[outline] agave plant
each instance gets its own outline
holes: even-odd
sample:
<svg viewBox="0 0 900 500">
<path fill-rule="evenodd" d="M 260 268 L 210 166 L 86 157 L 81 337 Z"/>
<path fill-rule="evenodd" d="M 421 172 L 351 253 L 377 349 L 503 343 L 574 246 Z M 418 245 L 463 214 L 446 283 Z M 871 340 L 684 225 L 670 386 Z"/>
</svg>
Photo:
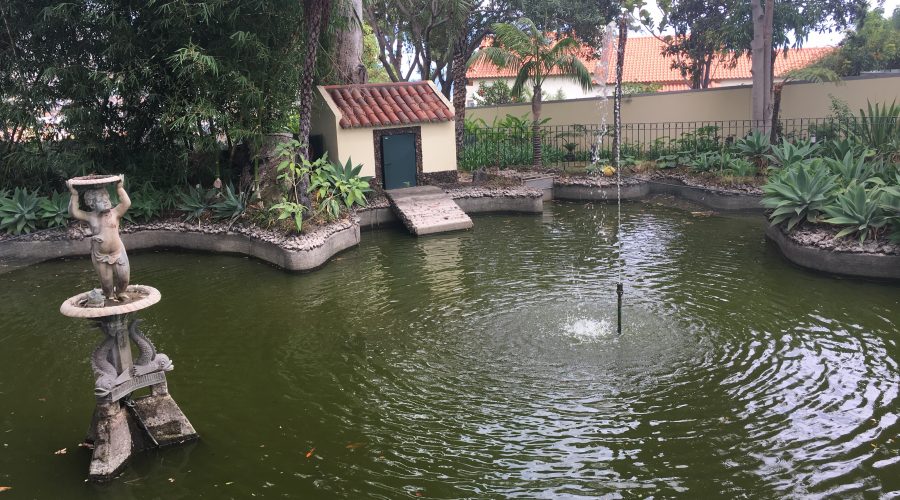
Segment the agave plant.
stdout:
<svg viewBox="0 0 900 500">
<path fill-rule="evenodd" d="M 70 217 L 69 210 L 70 195 L 67 193 L 58 193 L 54 192 L 49 198 L 40 198 L 39 204 L 40 208 L 40 217 L 46 227 L 50 228 L 59 227 L 65 227 Z"/>
<path fill-rule="evenodd" d="M 772 176 L 767 184 L 762 187 L 764 193 L 762 203 L 766 207 L 774 210 L 770 215 L 772 226 L 787 220 L 787 229 L 790 230 L 800 222 L 804 220 L 813 222 L 818 218 L 824 207 L 830 203 L 833 198 L 833 193 L 837 187 L 834 176 L 826 169 L 816 169 L 809 165 L 800 164 L 784 170 L 777 175 Z"/>
<path fill-rule="evenodd" d="M 27 192 L 27 189 L 16 188 L 12 196 L 7 198 L 0 198 L 0 229 L 14 235 L 18 235 L 24 233 L 29 233 L 37 229 L 40 206 L 39 208 L 40 198 L 34 193 Z"/>
<path fill-rule="evenodd" d="M 210 206 L 208 193 L 204 192 L 199 186 L 190 186 L 187 190 L 183 191 L 178 194 L 179 201 L 176 205 L 177 210 L 185 214 L 185 221 L 198 220 L 210 209 Z"/>
<path fill-rule="evenodd" d="M 352 160 L 348 159 L 344 166 L 339 163 L 326 164 L 312 172 L 309 192 L 315 194 L 319 204 L 319 210 L 332 219 L 339 217 L 341 205 L 350 208 L 355 205 L 366 206 L 366 193 L 370 191 L 369 182 L 371 177 L 359 175 L 363 164 L 353 165 Z"/>
<path fill-rule="evenodd" d="M 721 159 L 720 155 L 715 152 L 705 152 L 700 154 L 689 163 L 691 169 L 697 172 L 707 172 L 712 170 L 719 166 Z"/>
<path fill-rule="evenodd" d="M 744 138 L 735 141 L 734 148 L 739 153 L 751 158 L 760 159 L 764 157 L 770 150 L 771 144 L 767 135 L 758 130 L 754 130 Z"/>
<path fill-rule="evenodd" d="M 727 163 L 723 160 L 723 171 L 732 175 L 740 177 L 750 177 L 755 176 L 757 172 L 757 168 L 755 164 L 743 158 L 730 158 L 729 156 Z"/>
<path fill-rule="evenodd" d="M 868 158 L 874 156 L 876 152 L 868 148 L 852 135 L 839 139 L 834 139 L 826 143 L 825 148 L 827 153 L 833 158 L 841 161 L 847 154 L 852 152 L 854 156 L 862 156 Z"/>
<path fill-rule="evenodd" d="M 851 234 L 858 234 L 861 244 L 870 234 L 874 235 L 877 231 L 888 223 L 889 219 L 880 205 L 881 192 L 877 189 L 867 191 L 860 183 L 852 182 L 846 190 L 838 195 L 834 202 L 825 206 L 824 211 L 829 217 L 823 221 L 827 223 L 844 226 L 848 226 L 839 231 L 835 237 L 839 238 Z"/>
<path fill-rule="evenodd" d="M 868 114 L 865 110 L 860 109 L 860 118 L 855 127 L 854 134 L 861 143 L 875 150 L 880 154 L 889 159 L 896 159 L 900 152 L 900 108 L 895 99 L 890 106 L 877 103 L 873 106 L 871 102 L 867 103 Z"/>
<path fill-rule="evenodd" d="M 837 176 L 841 184 L 848 186 L 851 182 L 855 182 L 865 187 L 872 185 L 883 185 L 884 181 L 879 176 L 882 172 L 883 163 L 879 161 L 867 161 L 865 156 L 854 157 L 853 151 L 848 151 L 841 160 L 830 158 L 817 159 L 813 161 L 814 165 L 822 165 L 828 168 L 831 172 Z"/>
<path fill-rule="evenodd" d="M 884 212 L 887 219 L 887 223 L 890 228 L 890 238 L 892 242 L 900 243 L 900 182 L 896 185 L 881 188 L 882 193 L 879 199 L 879 205 Z M 900 181 L 900 178 L 896 179 Z"/>
<path fill-rule="evenodd" d="M 801 162 L 809 157 L 819 149 L 819 145 L 808 141 L 799 141 L 796 145 L 783 138 L 781 146 L 775 145 L 771 145 L 771 154 L 765 155 L 770 161 L 783 168 L 788 167 L 794 164 Z"/>
<path fill-rule="evenodd" d="M 214 218 L 222 220 L 228 220 L 231 224 L 240 217 L 246 210 L 249 197 L 247 193 L 236 193 L 233 185 L 229 184 L 221 194 L 221 200 L 210 206 Z"/>
<path fill-rule="evenodd" d="M 146 221 L 160 216 L 169 203 L 169 201 L 164 193 L 156 189 L 150 183 L 145 183 L 140 189 L 135 191 L 131 196 L 132 204 L 124 218 L 130 222 L 142 221 Z"/>
</svg>

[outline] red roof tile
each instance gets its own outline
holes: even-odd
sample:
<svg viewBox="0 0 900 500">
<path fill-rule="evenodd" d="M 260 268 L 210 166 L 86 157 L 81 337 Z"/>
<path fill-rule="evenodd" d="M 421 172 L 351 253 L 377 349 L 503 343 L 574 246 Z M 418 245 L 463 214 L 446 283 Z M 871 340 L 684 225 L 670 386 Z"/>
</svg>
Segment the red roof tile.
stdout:
<svg viewBox="0 0 900 500">
<path fill-rule="evenodd" d="M 675 69 L 671 67 L 673 58 L 661 55 L 664 42 L 652 36 L 629 37 L 626 44 L 625 63 L 623 70 L 623 82 L 662 83 L 664 91 L 689 89 L 688 81 Z M 791 70 L 808 66 L 833 50 L 832 46 L 811 48 L 789 49 L 786 54 L 779 52 L 775 61 L 775 76 L 779 77 Z M 731 68 L 727 61 L 715 61 L 711 75 L 711 87 L 717 87 L 721 81 L 752 79 L 750 57 L 743 57 L 738 59 L 736 67 Z M 468 69 L 467 78 L 483 78 L 514 77 L 516 73 L 511 70 L 497 67 L 486 61 L 480 61 Z M 591 49 L 585 46 L 579 58 L 588 70 L 595 74 L 595 81 L 604 79 L 599 69 L 603 68 L 602 60 L 591 57 Z M 601 57 L 608 60 L 605 78 L 608 85 L 615 82 L 615 49 L 608 49 Z"/>
<path fill-rule="evenodd" d="M 342 128 L 390 126 L 427 122 L 442 122 L 454 119 L 454 113 L 438 95 L 435 89 L 427 82 L 398 82 L 386 83 L 324 86 L 325 90 L 337 106 L 342 115 L 340 122 Z"/>
</svg>

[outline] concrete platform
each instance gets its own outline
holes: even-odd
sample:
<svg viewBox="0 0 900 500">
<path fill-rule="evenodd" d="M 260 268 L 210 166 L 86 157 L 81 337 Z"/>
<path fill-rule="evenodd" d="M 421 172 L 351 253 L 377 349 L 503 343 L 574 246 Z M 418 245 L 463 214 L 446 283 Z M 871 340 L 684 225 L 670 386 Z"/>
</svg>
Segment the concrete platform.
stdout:
<svg viewBox="0 0 900 500">
<path fill-rule="evenodd" d="M 473 222 L 448 194 L 436 186 L 419 186 L 415 187 L 387 190 L 386 194 L 391 203 L 393 209 L 403 223 L 416 236 L 445 232 L 468 229 L 473 227 Z"/>
</svg>

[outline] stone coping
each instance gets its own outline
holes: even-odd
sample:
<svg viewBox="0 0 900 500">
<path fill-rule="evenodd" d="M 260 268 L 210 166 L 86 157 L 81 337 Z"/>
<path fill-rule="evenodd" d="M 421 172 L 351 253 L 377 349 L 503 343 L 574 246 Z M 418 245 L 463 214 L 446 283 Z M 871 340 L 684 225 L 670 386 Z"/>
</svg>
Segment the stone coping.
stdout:
<svg viewBox="0 0 900 500">
<path fill-rule="evenodd" d="M 654 179 L 628 178 L 626 183 L 624 178 L 621 188 L 622 200 L 640 199 L 653 194 L 668 194 L 701 204 L 713 209 L 727 211 L 755 211 L 762 212 L 761 196 L 688 185 L 676 179 Z M 617 199 L 617 187 L 613 178 L 582 178 L 568 177 L 562 182 L 554 182 L 554 198 L 577 201 L 613 201 Z"/>
<path fill-rule="evenodd" d="M 176 248 L 186 250 L 247 255 L 276 265 L 289 271 L 309 271 L 322 266 L 336 254 L 360 243 L 360 228 L 356 219 L 344 219 L 318 228 L 312 232 L 298 237 L 280 237 L 272 232 L 257 228 L 231 228 L 212 226 L 206 227 L 176 222 L 164 222 L 124 227 L 121 236 L 124 246 L 130 251 L 158 248 Z M 0 241 L 0 273 L 40 262 L 62 258 L 90 256 L 90 238 L 76 239 L 58 236 L 54 239 L 36 239 L 28 240 L 12 238 Z M 263 240 L 257 232 L 269 234 L 269 238 Z"/>
<path fill-rule="evenodd" d="M 900 255 L 836 251 L 800 244 L 789 237 L 780 226 L 768 225 L 765 232 L 766 236 L 777 245 L 786 259 L 799 266 L 836 275 L 888 280 L 900 280 Z"/>
</svg>

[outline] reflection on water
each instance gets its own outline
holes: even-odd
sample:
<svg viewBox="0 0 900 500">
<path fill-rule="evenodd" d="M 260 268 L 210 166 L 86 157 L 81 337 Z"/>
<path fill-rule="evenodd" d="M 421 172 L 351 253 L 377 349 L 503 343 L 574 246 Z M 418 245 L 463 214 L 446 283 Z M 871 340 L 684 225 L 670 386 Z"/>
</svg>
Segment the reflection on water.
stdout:
<svg viewBox="0 0 900 500">
<path fill-rule="evenodd" d="M 134 257 L 135 280 L 161 289 L 164 301 L 143 313 L 148 334 L 177 363 L 169 387 L 202 436 L 196 445 L 142 455 L 111 486 L 84 485 L 88 454 L 76 448 L 88 423 L 92 406 L 89 355 L 99 336 L 90 326 L 56 314 L 61 300 L 90 285 L 93 276 L 88 260 L 50 263 L 6 274 L 0 283 L 0 484 L 25 497 L 146 498 L 281 496 L 395 498 L 399 496 L 539 498 L 617 496 L 888 496 L 900 492 L 897 318 L 900 295 L 897 286 L 828 278 L 790 267 L 761 237 L 762 219 L 754 216 L 693 217 L 689 212 L 651 205 L 623 205 L 623 230 L 617 242 L 612 206 L 557 203 L 543 216 L 479 216 L 473 231 L 418 239 L 394 229 L 366 233 L 360 246 L 311 274 L 290 274 L 245 258 L 171 253 L 137 253 Z M 621 271 L 626 287 L 622 336 L 615 334 L 615 284 Z"/>
</svg>

